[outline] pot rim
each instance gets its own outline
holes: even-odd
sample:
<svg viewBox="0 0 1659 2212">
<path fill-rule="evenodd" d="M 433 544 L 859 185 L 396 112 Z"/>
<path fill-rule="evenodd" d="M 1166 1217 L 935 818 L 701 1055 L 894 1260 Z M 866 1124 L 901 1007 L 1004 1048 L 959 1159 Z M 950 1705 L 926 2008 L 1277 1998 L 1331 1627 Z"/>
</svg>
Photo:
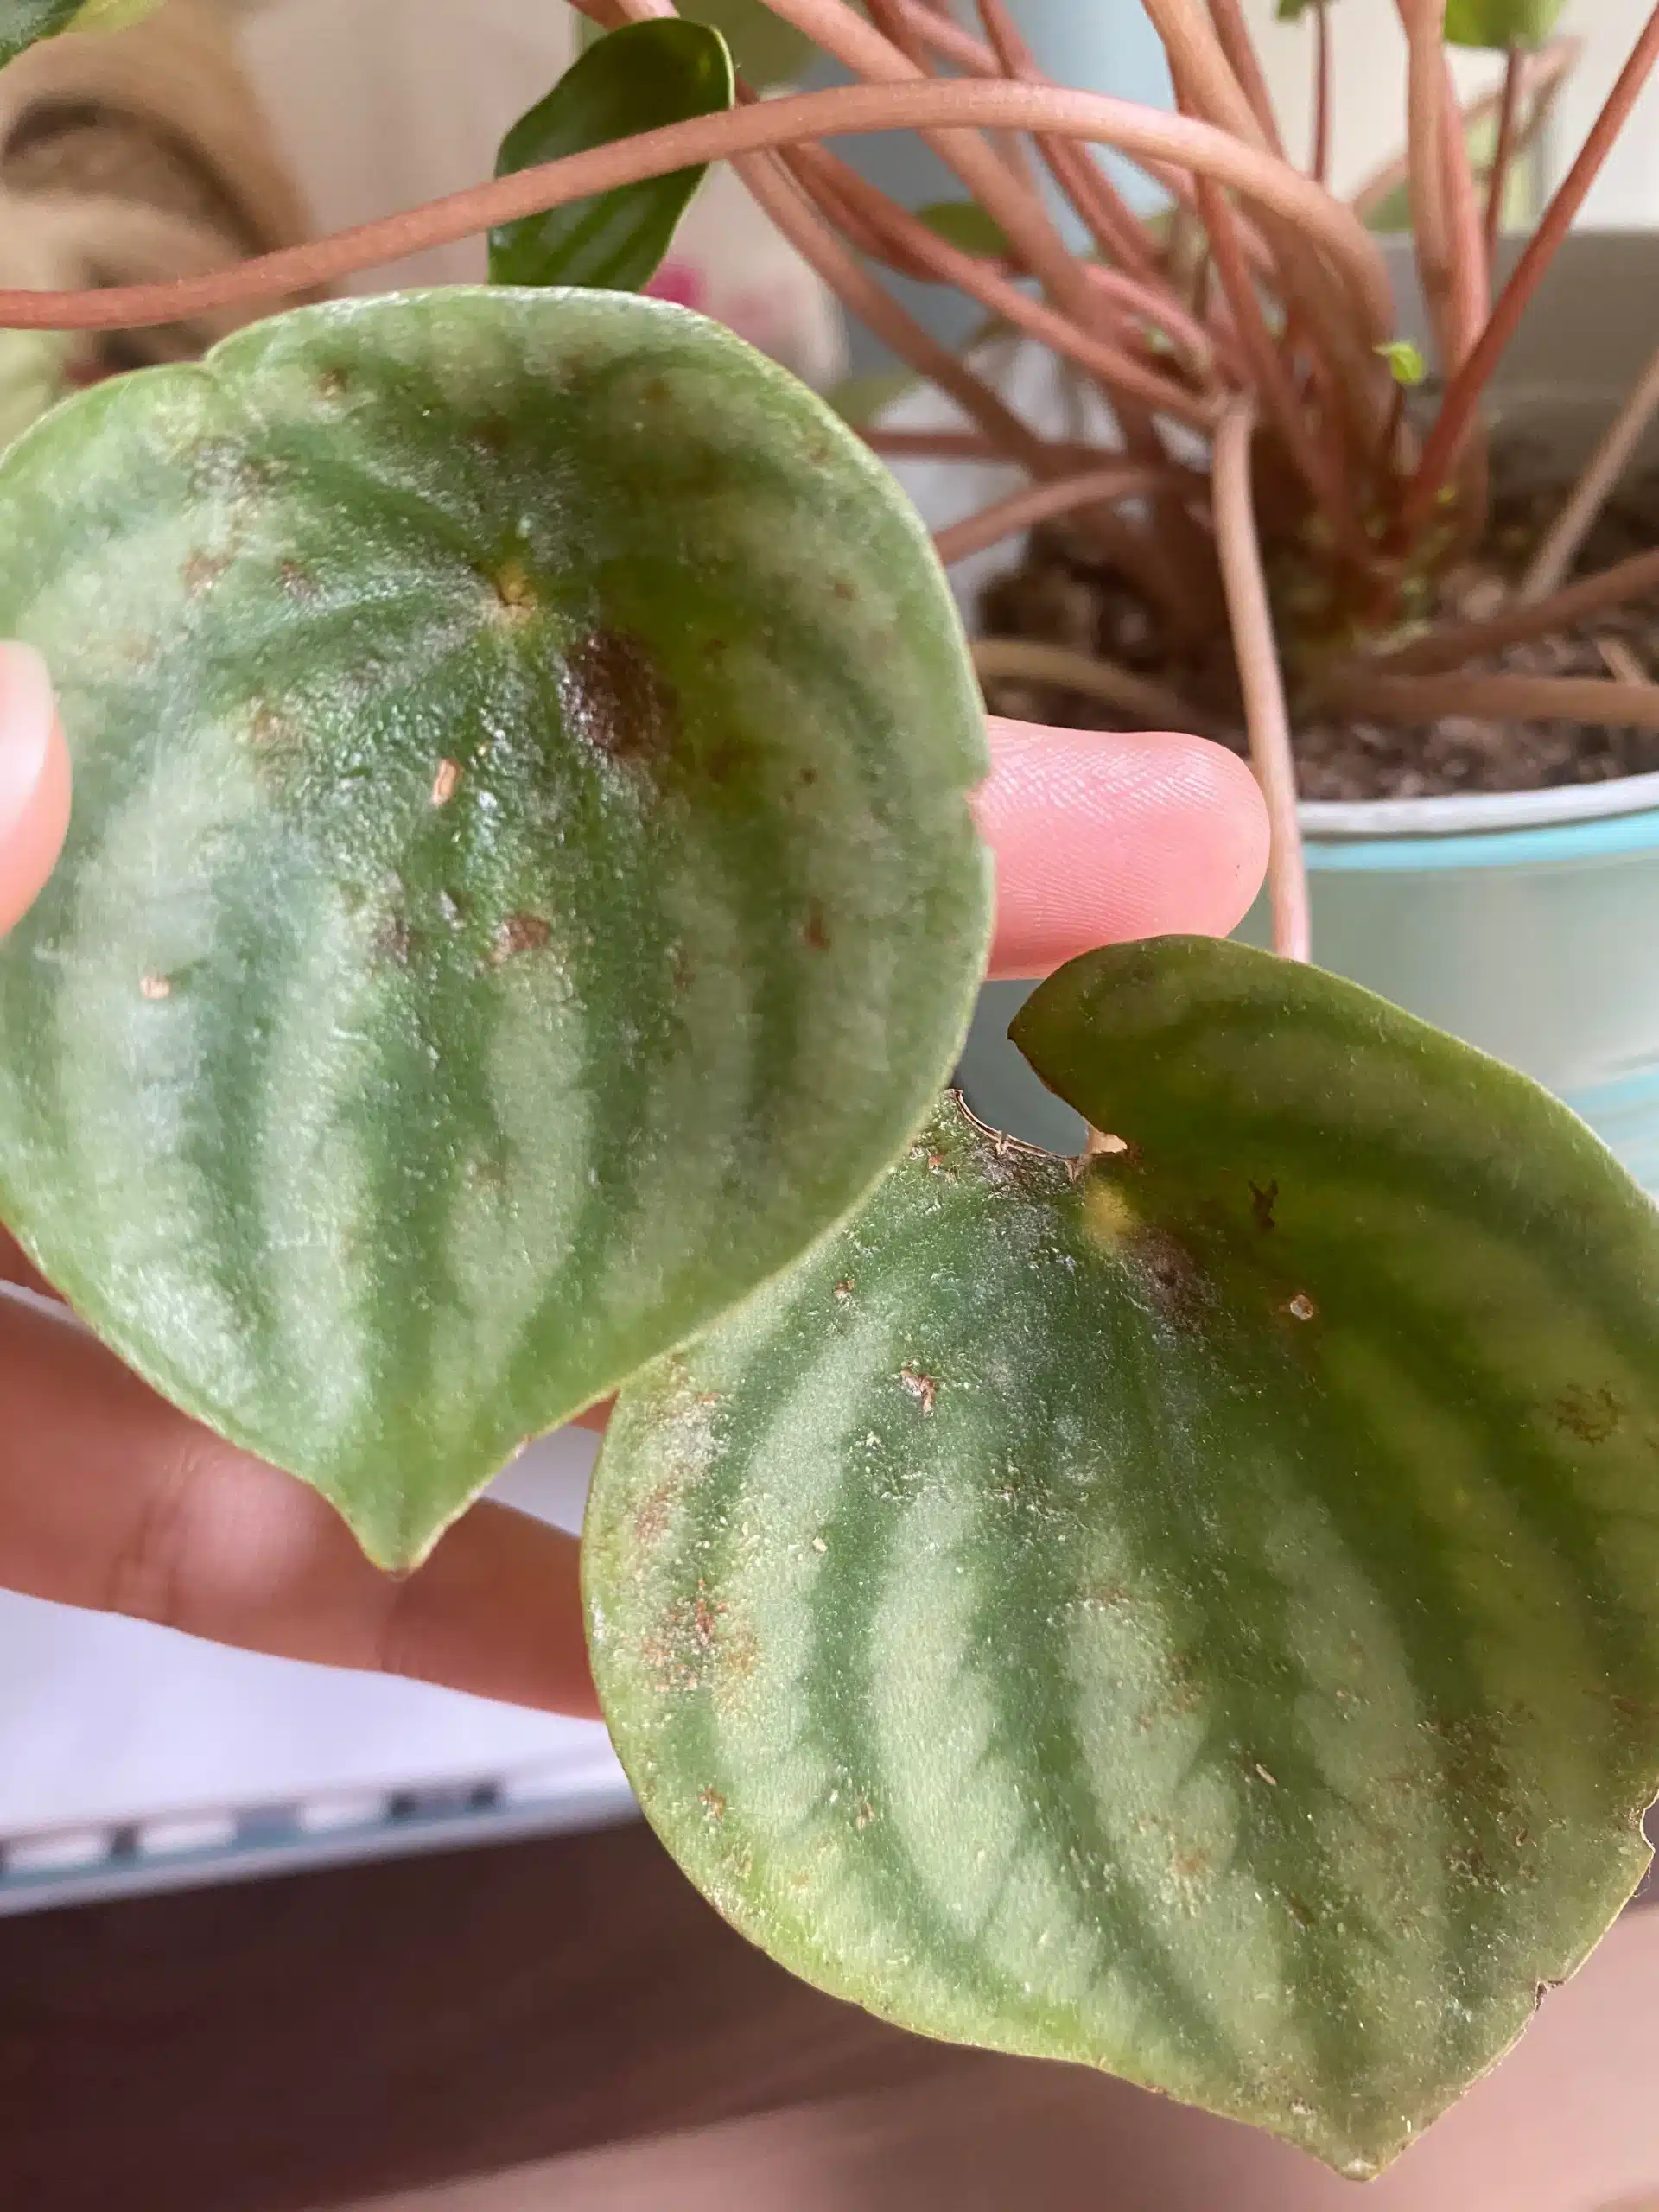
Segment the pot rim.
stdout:
<svg viewBox="0 0 1659 2212">
<path fill-rule="evenodd" d="M 1339 842 L 1393 838 L 1442 838 L 1555 829 L 1659 810 L 1659 772 L 1625 778 L 1520 791 L 1350 801 L 1300 801 L 1299 813 L 1304 834 L 1310 840 Z"/>
</svg>

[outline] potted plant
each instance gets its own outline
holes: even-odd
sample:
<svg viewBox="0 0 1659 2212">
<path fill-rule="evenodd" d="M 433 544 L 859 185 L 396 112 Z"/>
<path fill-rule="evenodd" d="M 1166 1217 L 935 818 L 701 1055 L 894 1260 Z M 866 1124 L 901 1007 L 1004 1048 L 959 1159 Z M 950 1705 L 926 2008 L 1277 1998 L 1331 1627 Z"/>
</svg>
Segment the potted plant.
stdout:
<svg viewBox="0 0 1659 2212">
<path fill-rule="evenodd" d="M 1371 234 L 1276 148 L 1231 0 L 1153 0 L 1185 109 L 1173 116 L 1040 82 L 995 0 L 973 35 L 923 0 L 772 0 L 773 10 L 865 81 L 798 99 L 748 99 L 718 33 L 639 0 L 510 135 L 496 181 L 428 209 L 177 285 L 0 296 L 0 325 L 86 329 L 247 305 L 489 226 L 495 286 L 306 308 L 54 409 L 0 460 L 0 622 L 60 670 L 77 789 L 64 861 L 0 956 L 0 1211 L 41 1270 L 144 1379 L 226 1438 L 311 1482 L 388 1570 L 412 1568 L 520 1440 L 618 1391 L 583 1537 L 589 1647 L 607 1719 L 649 1817 L 714 1903 L 787 1965 L 924 2032 L 1096 2065 L 1271 2130 L 1356 2177 L 1376 2172 L 1502 2053 L 1621 1909 L 1648 1861 L 1639 1824 L 1659 1784 L 1659 1218 L 1585 1125 L 1530 1080 L 1310 963 L 1288 700 L 1439 709 L 1437 661 L 1567 620 L 1556 588 L 1452 635 L 1433 619 L 1483 514 L 1484 380 L 1659 45 L 1657 12 L 1591 145 L 1485 321 L 1486 230 L 1445 76 L 1440 12 L 1414 5 L 1411 137 L 1428 308 L 1451 373 L 1430 423 L 1407 404 L 1420 366 Z M 1035 1151 L 943 1099 L 983 965 L 989 884 L 966 800 L 984 765 L 982 699 L 938 558 L 1066 514 L 1166 626 L 1162 662 L 1061 671 L 1136 715 L 1169 701 L 1178 665 L 1240 708 L 1274 820 L 1274 954 L 1187 938 L 1091 952 L 1048 979 L 1018 1015 L 1020 1049 L 1089 1131 L 1074 1158 Z M 729 159 L 787 236 L 972 427 L 859 437 L 780 371 L 676 304 L 639 298 L 712 159 Z M 891 301 L 860 256 L 955 282 L 1109 394 L 1122 447 L 1035 427 Z M 1015 458 L 1033 482 L 933 546 L 871 446 Z M 836 131 L 922 129 L 975 196 L 927 222 L 891 207 L 821 143 Z M 1149 230 L 1084 149 L 1124 149 L 1172 192 L 1179 219 Z M 1604 712 L 1581 677 L 1474 677 L 1502 702 Z M 1071 197 L 1096 250 L 1066 248 L 1033 178 L 1039 159 Z M 1524 123 L 1529 62 L 1516 54 L 1491 198 Z M 1643 566 L 1573 590 L 1576 613 L 1639 586 Z M 1231 635 L 1231 690 L 1205 649 Z"/>
</svg>

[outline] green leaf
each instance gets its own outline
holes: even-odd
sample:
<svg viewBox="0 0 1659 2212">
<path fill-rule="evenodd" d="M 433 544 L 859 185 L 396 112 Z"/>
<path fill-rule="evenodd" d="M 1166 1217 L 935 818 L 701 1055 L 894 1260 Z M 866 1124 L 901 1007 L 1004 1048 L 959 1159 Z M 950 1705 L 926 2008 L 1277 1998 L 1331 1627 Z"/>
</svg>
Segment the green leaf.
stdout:
<svg viewBox="0 0 1659 2212">
<path fill-rule="evenodd" d="M 1386 363 L 1395 381 L 1409 389 L 1419 386 L 1425 381 L 1427 372 L 1427 365 L 1420 347 L 1410 340 L 1395 340 L 1378 345 L 1374 350 Z"/>
<path fill-rule="evenodd" d="M 998 222 L 976 202 L 955 200 L 930 204 L 917 210 L 919 219 L 938 236 L 960 251 L 977 256 L 1007 260 L 1013 251 L 1006 234 Z"/>
<path fill-rule="evenodd" d="M 764 89 L 794 82 L 815 59 L 817 49 L 804 35 L 774 14 L 764 0 L 688 0 L 677 10 L 683 18 L 715 28 L 728 42 L 736 67 L 753 87 Z M 583 37 L 590 42 L 599 35 L 589 19 L 579 18 Z"/>
<path fill-rule="evenodd" d="M 6 64 L 40 40 L 67 31 L 114 30 L 140 20 L 160 4 L 160 0 L 0 0 L 0 66 Z"/>
<path fill-rule="evenodd" d="M 909 369 L 850 375 L 827 393 L 827 402 L 842 420 L 861 429 L 872 424 L 888 408 L 918 387 L 918 378 Z"/>
<path fill-rule="evenodd" d="M 44 897 L 0 950 L 0 1215 L 100 1335 L 170 1399 L 333 1498 L 379 1562 L 406 1567 L 523 1440 L 571 1415 L 785 1264 L 862 1196 L 924 1116 L 963 1034 L 988 931 L 988 868 L 965 798 L 986 767 L 982 714 L 952 604 L 925 531 L 881 465 L 804 388 L 718 327 L 669 305 L 616 295 L 455 290 L 305 309 L 233 336 L 207 361 L 118 378 L 58 408 L 0 461 L 0 632 L 39 646 L 59 680 L 77 788 L 68 849 Z"/>
<path fill-rule="evenodd" d="M 1382 2167 L 1522 2032 L 1541 1988 L 1574 1971 L 1647 1865 L 1639 1821 L 1659 1777 L 1659 1215 L 1578 1121 L 1529 1083 L 1341 981 L 1233 945 L 1173 939 L 1088 956 L 1039 990 L 1014 1031 L 1046 1081 L 1123 1147 L 1077 1165 L 1001 1140 L 950 1103 L 859 1217 L 791 1274 L 625 1393 L 604 1446 L 585 1540 L 591 1649 L 607 1720 L 651 1821 L 700 1887 L 743 1932 L 808 1980 L 924 2033 L 1096 2066 L 1275 2132 L 1357 2177 Z"/>
<path fill-rule="evenodd" d="M 1502 50 L 1540 46 L 1552 35 L 1562 12 L 1564 0 L 1447 0 L 1444 34 L 1448 43 L 1463 47 Z"/>
<path fill-rule="evenodd" d="M 667 17 L 629 25 L 605 35 L 582 54 L 547 97 L 517 123 L 502 144 L 496 173 L 502 176 L 674 123 L 725 111 L 735 97 L 732 58 L 718 32 L 700 24 Z M 654 275 L 705 172 L 699 166 L 621 188 L 499 227 L 490 234 L 490 275 L 497 284 L 534 286 L 564 284 L 637 291 Z"/>
</svg>

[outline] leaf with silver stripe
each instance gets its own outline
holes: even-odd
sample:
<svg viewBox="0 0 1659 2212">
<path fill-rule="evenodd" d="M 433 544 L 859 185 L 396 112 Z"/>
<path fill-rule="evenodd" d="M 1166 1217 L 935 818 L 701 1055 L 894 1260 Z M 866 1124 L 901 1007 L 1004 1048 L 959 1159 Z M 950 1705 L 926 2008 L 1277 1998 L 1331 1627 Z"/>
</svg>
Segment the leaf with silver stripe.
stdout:
<svg viewBox="0 0 1659 2212">
<path fill-rule="evenodd" d="M 613 1419 L 589 1510 L 585 1564 L 594 1662 L 614 1740 L 651 1820 L 695 1881 L 743 1932 L 817 1984 L 924 2033 L 1092 2065 L 1274 2131 L 1357 2177 L 1382 2168 L 1522 2033 L 1541 1988 L 1573 1973 L 1630 1893 L 1649 1858 L 1639 1822 L 1659 1781 L 1659 1217 L 1584 1127 L 1533 1084 L 1338 979 L 1228 944 L 1171 940 L 1090 955 L 1039 989 L 1015 1027 L 1027 1055 L 1111 1147 L 1078 1164 L 1031 1152 L 981 1128 L 952 1100 L 850 1225 L 696 1344 L 634 1381 Z"/>
<path fill-rule="evenodd" d="M 154 1386 L 230 1438 L 317 1484 L 384 1564 L 408 1566 L 524 1440 L 570 1416 L 782 1268 L 861 1198 L 925 1115 L 963 1034 L 988 935 L 989 874 L 966 799 L 987 766 L 980 705 L 950 598 L 924 529 L 879 463 L 810 392 L 726 332 L 677 308 L 618 294 L 458 290 L 304 309 L 238 334 L 207 361 L 111 381 L 48 416 L 0 462 L 0 632 L 41 647 L 59 680 L 76 783 L 71 842 L 45 896 L 0 950 L 0 1215 L 88 1321 Z"/>
</svg>

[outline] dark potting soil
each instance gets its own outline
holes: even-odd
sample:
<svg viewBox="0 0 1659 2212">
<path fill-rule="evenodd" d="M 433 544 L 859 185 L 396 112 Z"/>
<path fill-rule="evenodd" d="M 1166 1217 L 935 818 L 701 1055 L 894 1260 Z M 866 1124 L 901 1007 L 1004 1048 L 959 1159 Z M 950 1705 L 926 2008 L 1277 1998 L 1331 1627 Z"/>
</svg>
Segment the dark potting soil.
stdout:
<svg viewBox="0 0 1659 2212">
<path fill-rule="evenodd" d="M 1521 723 L 1451 714 L 1427 725 L 1375 722 L 1298 709 L 1292 701 L 1299 786 L 1304 798 L 1342 801 L 1523 791 L 1602 781 L 1659 771 L 1659 732 L 1554 721 Z M 1021 567 L 993 582 L 982 598 L 981 634 L 1061 645 L 1163 681 L 1201 709 L 1211 733 L 1246 750 L 1228 643 L 1219 633 L 1201 655 L 1172 655 L 1160 639 L 1158 619 L 1130 580 L 1105 563 L 1072 524 L 1062 522 L 1034 531 Z M 1659 681 L 1659 594 L 1653 594 L 1548 639 L 1510 647 L 1461 671 Z M 1480 619 L 1494 613 L 1562 501 L 1560 486 L 1504 486 L 1503 455 L 1498 454 L 1491 529 L 1478 559 L 1444 580 L 1440 608 L 1448 620 Z M 1591 531 L 1573 574 L 1590 574 L 1659 543 L 1659 471 L 1630 481 Z M 989 710 L 1019 719 L 1082 728 L 1136 728 L 1146 721 L 1054 684 L 1002 676 L 984 684 Z"/>
</svg>

